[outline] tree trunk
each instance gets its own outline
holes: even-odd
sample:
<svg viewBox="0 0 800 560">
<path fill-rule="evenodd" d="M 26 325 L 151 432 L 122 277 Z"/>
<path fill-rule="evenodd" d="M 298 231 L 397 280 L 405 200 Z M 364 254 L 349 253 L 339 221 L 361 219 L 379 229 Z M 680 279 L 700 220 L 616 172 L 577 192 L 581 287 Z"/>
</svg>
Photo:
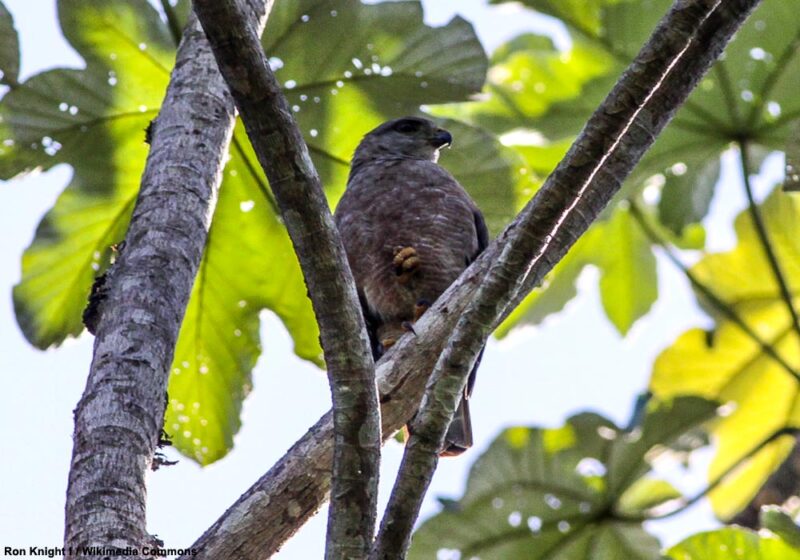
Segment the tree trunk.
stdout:
<svg viewBox="0 0 800 560">
<path fill-rule="evenodd" d="M 113 549 L 130 547 L 140 550 L 156 543 L 146 532 L 146 499 L 145 476 L 159 442 L 167 399 L 166 388 L 177 336 L 202 255 L 234 121 L 234 103 L 216 67 L 210 48 L 196 19 L 192 18 L 183 36 L 162 110 L 150 128 L 151 148 L 127 236 L 101 290 L 95 294 L 96 332 L 94 355 L 86 387 L 75 412 L 74 444 L 67 494 L 65 540 L 66 558 L 82 556 L 85 547 L 101 547 L 93 553 L 98 557 L 113 557 Z M 262 28 L 266 18 L 264 2 L 250 2 L 254 18 Z"/>
</svg>

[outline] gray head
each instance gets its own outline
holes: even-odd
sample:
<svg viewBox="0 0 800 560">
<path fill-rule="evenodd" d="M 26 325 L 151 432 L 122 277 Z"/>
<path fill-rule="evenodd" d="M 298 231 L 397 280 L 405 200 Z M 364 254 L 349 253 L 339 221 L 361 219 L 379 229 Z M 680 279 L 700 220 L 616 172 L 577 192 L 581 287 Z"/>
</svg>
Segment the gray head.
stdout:
<svg viewBox="0 0 800 560">
<path fill-rule="evenodd" d="M 353 159 L 353 168 L 373 160 L 388 159 L 413 159 L 433 161 L 437 161 L 440 148 L 452 144 L 452 135 L 447 131 L 440 128 L 433 122 L 427 119 L 418 117 L 404 117 L 384 123 L 367 134 L 356 149 Z"/>
</svg>

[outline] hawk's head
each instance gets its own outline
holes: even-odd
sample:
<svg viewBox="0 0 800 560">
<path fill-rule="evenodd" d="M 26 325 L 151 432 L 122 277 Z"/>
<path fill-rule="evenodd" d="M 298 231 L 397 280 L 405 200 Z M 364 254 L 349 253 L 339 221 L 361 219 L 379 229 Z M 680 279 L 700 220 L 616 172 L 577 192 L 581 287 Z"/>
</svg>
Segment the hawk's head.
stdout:
<svg viewBox="0 0 800 560">
<path fill-rule="evenodd" d="M 367 134 L 362 140 L 354 154 L 353 163 L 365 162 L 377 159 L 388 158 L 419 159 L 424 160 L 437 161 L 440 148 L 452 144 L 452 135 L 447 131 L 440 128 L 433 122 L 427 119 L 418 117 L 404 117 L 384 123 Z"/>
</svg>

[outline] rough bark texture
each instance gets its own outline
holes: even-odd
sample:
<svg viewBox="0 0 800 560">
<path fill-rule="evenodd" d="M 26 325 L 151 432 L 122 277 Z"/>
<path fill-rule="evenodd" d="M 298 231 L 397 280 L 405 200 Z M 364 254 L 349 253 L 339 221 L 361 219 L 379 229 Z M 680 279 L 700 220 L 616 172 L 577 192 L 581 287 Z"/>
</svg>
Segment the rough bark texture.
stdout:
<svg viewBox="0 0 800 560">
<path fill-rule="evenodd" d="M 471 366 L 491 331 L 506 311 L 514 298 L 524 297 L 543 277 L 597 217 L 620 187 L 622 182 L 702 77 L 755 5 L 757 0 L 733 2 L 702 0 L 683 0 L 675 3 L 672 9 L 661 21 L 648 42 L 588 123 L 566 156 L 518 218 L 514 229 L 508 230 L 502 251 L 457 326 L 433 373 L 418 413 L 393 492 L 382 523 L 373 559 L 395 559 L 405 557 L 414 523 L 437 463 L 436 454 L 458 403 Z"/>
<path fill-rule="evenodd" d="M 257 31 L 237 6 L 236 0 L 194 0 L 195 10 L 203 26 L 222 74 L 229 86 L 252 144 L 268 179 L 302 268 L 319 327 L 332 394 L 335 445 L 333 461 L 333 485 L 326 551 L 327 559 L 365 558 L 371 546 L 375 525 L 381 438 L 380 411 L 372 354 L 353 278 L 319 178 L 289 106 L 263 52 Z"/>
<path fill-rule="evenodd" d="M 74 446 L 67 494 L 65 544 L 73 552 L 85 546 L 141 548 L 155 543 L 146 532 L 145 506 L 146 500 L 145 476 L 159 440 L 166 403 L 166 389 L 175 343 L 202 253 L 234 121 L 234 105 L 198 23 L 193 18 L 184 33 L 163 108 L 151 128 L 151 148 L 142 180 L 141 188 L 123 248 L 106 279 L 103 301 L 99 302 L 94 354 L 86 388 L 75 412 Z M 263 2 L 252 1 L 261 8 L 254 20 L 265 21 Z M 96 557 L 109 557 L 113 551 L 104 551 Z"/>
<path fill-rule="evenodd" d="M 680 0 L 592 118 L 563 161 L 527 208 L 415 325 L 416 336 L 404 336 L 378 364 L 384 439 L 404 424 L 415 412 L 428 377 L 449 335 L 493 262 L 505 251 L 495 283 L 485 291 L 487 303 L 478 314 L 477 337 L 462 340 L 464 345 L 477 346 L 499 322 L 545 275 L 598 215 L 627 175 L 752 10 L 759 0 Z M 199 558 L 265 558 L 274 553 L 323 502 L 330 487 L 329 468 L 333 444 L 330 414 L 322 418 L 279 462 L 252 487 L 193 545 L 201 550 Z M 489 301 L 492 290 L 506 294 L 499 301 Z M 471 359 L 454 360 L 456 369 L 462 369 Z"/>
</svg>

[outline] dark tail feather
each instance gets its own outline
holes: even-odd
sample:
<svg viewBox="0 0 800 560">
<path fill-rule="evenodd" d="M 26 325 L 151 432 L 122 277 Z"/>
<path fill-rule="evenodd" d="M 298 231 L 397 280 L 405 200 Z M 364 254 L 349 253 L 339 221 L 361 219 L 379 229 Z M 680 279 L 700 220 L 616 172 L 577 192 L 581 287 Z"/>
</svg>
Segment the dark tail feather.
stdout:
<svg viewBox="0 0 800 560">
<path fill-rule="evenodd" d="M 485 347 L 483 347 L 478 355 L 467 382 L 462 399 L 456 411 L 453 419 L 446 433 L 443 448 L 439 455 L 443 457 L 458 456 L 473 446 L 473 437 L 471 419 L 469 408 L 469 400 L 475 381 L 476 374 L 482 358 Z M 405 427 L 410 436 L 410 424 Z"/>
<path fill-rule="evenodd" d="M 456 456 L 463 453 L 473 445 L 473 439 L 472 428 L 469 409 L 469 403 L 467 395 L 465 393 L 445 436 L 444 449 L 440 452 L 440 456 Z"/>
<path fill-rule="evenodd" d="M 443 450 L 440 452 L 440 456 L 456 456 L 463 453 L 473 445 L 473 437 L 471 419 L 469 408 L 469 399 L 474 386 L 477 370 L 481 362 L 485 346 L 478 355 L 467 382 L 461 402 L 455 413 L 453 420 L 449 427 L 445 437 Z"/>
</svg>

